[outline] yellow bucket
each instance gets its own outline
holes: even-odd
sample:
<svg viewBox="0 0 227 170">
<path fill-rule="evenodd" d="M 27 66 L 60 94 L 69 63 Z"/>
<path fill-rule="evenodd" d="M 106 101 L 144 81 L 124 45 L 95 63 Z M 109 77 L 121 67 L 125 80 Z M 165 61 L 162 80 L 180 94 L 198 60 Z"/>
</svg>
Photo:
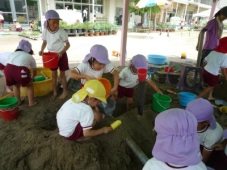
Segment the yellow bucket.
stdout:
<svg viewBox="0 0 227 170">
<path fill-rule="evenodd" d="M 37 76 L 44 75 L 45 75 L 46 79 L 42 81 L 33 82 L 34 90 L 34 95 L 35 97 L 39 96 L 43 96 L 49 94 L 52 90 L 53 89 L 52 86 L 52 73 L 50 69 L 48 68 L 39 67 L 38 69 L 37 67 Z M 22 87 L 21 86 L 20 91 L 22 98 L 23 96 L 27 96 L 27 91 L 26 87 Z"/>
</svg>

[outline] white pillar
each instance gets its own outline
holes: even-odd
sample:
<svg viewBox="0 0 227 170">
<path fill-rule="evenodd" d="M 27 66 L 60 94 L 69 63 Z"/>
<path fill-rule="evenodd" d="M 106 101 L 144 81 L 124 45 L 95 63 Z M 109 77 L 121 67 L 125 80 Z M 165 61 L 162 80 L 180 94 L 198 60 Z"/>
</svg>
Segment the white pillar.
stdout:
<svg viewBox="0 0 227 170">
<path fill-rule="evenodd" d="M 175 18 L 177 16 L 178 8 L 178 1 L 176 7 Z"/>
<path fill-rule="evenodd" d="M 184 15 L 184 22 L 186 18 L 187 9 L 188 5 L 186 5 Z"/>
<path fill-rule="evenodd" d="M 123 16 L 122 21 L 122 28 L 121 43 L 121 48 L 120 55 L 121 53 L 120 60 L 120 64 L 121 66 L 125 66 L 126 51 L 127 37 L 128 21 L 129 5 L 129 0 L 123 0 L 123 11 L 122 18 Z"/>
</svg>

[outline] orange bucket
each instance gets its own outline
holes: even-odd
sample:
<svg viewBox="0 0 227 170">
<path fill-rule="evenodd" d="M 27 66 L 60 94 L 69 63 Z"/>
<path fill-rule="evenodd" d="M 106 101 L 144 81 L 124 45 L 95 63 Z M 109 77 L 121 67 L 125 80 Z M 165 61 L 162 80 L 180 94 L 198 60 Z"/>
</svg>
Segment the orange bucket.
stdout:
<svg viewBox="0 0 227 170">
<path fill-rule="evenodd" d="M 141 68 L 142 69 L 138 69 L 138 77 L 139 81 L 145 81 L 147 76 L 147 69 Z"/>
<path fill-rule="evenodd" d="M 102 83 L 106 90 L 106 98 L 108 98 L 110 94 L 110 92 L 112 88 L 111 84 L 109 80 L 105 78 L 98 78 L 98 80 Z"/>
<path fill-rule="evenodd" d="M 0 113 L 3 120 L 10 120 L 8 121 L 13 120 L 17 118 L 19 114 L 19 109 L 17 105 L 16 107 L 2 110 L 0 110 Z"/>
<path fill-rule="evenodd" d="M 58 68 L 58 64 L 59 58 L 57 53 L 49 52 L 47 53 L 43 53 L 42 57 L 43 59 L 43 65 L 45 68 L 49 68 L 53 69 Z"/>
</svg>

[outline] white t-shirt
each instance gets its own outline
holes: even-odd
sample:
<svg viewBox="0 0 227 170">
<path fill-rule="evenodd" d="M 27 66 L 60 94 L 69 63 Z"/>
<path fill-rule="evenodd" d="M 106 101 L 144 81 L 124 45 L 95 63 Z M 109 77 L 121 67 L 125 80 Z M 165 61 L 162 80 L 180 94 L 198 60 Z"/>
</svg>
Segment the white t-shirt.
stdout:
<svg viewBox="0 0 227 170">
<path fill-rule="evenodd" d="M 204 68 L 206 71 L 214 75 L 218 75 L 221 68 L 227 68 L 227 55 L 219 52 L 213 51 L 211 51 L 209 55 L 204 59 L 204 62 L 206 62 L 206 66 Z"/>
<path fill-rule="evenodd" d="M 83 130 L 90 129 L 92 128 L 92 126 L 94 118 L 94 114 L 92 108 L 88 105 L 82 102 L 76 103 L 71 100 L 73 99 L 70 99 L 66 101 L 57 113 L 57 124 L 59 129 L 59 133 L 61 136 L 68 137 L 72 135 L 78 123 L 82 126 Z"/>
<path fill-rule="evenodd" d="M 83 17 L 87 17 L 87 10 L 85 8 L 83 11 Z"/>
<path fill-rule="evenodd" d="M 112 65 L 108 64 L 105 65 L 103 69 L 99 70 L 95 70 L 91 68 L 90 64 L 87 62 L 85 63 L 81 63 L 76 67 L 74 68 L 77 72 L 81 74 L 88 75 L 93 78 L 101 78 L 104 72 L 105 73 L 113 73 L 113 72 L 115 69 Z M 84 84 L 85 84 L 86 80 L 87 79 L 81 79 L 81 83 Z"/>
<path fill-rule="evenodd" d="M 174 170 L 178 169 L 183 170 L 207 170 L 206 166 L 205 165 L 202 161 L 198 164 L 196 165 L 190 166 L 183 168 L 178 168 L 183 166 L 177 165 L 176 165 L 168 163 L 168 164 L 158 160 L 153 157 L 154 158 L 152 158 L 148 160 L 143 168 L 143 170 Z M 187 156 L 186 154 L 185 156 Z"/>
<path fill-rule="evenodd" d="M 18 51 L 14 52 L 10 55 L 9 56 L 7 62 L 9 64 L 11 64 L 17 66 L 24 66 L 28 68 L 31 68 L 36 69 L 37 65 L 36 67 L 36 62 L 33 56 L 26 52 L 22 51 Z"/>
<path fill-rule="evenodd" d="M 0 55 L 0 63 L 5 66 L 6 66 L 9 55 L 13 53 L 9 52 L 1 52 Z"/>
<path fill-rule="evenodd" d="M 0 16 L 0 20 L 4 20 L 4 17 L 1 13 Z"/>
<path fill-rule="evenodd" d="M 120 82 L 119 80 L 119 85 L 126 88 L 132 88 L 134 87 L 139 83 L 138 78 L 138 74 L 133 72 L 130 67 L 126 67 L 120 72 L 119 76 Z M 148 81 L 148 76 L 146 78 Z"/>
<path fill-rule="evenodd" d="M 213 145 L 222 141 L 223 139 L 222 135 L 223 131 L 222 127 L 216 122 L 216 127 L 215 129 L 211 129 L 210 125 L 208 128 L 207 128 L 203 130 L 199 131 L 197 131 L 198 137 L 199 135 L 200 145 L 204 146 L 204 150 L 205 149 L 209 151 L 213 151 L 212 146 Z"/>
<path fill-rule="evenodd" d="M 51 32 L 47 29 L 46 28 L 43 30 L 42 39 L 47 42 L 47 48 L 49 52 L 54 52 L 58 53 L 62 51 L 65 46 L 65 44 L 68 40 L 68 36 L 64 29 L 63 28 L 59 28 L 56 32 Z"/>
</svg>

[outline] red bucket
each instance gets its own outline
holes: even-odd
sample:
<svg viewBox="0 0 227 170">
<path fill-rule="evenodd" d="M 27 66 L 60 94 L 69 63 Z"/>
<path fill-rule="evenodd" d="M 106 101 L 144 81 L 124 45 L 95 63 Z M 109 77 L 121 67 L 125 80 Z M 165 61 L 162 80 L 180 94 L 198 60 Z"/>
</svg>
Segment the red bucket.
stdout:
<svg viewBox="0 0 227 170">
<path fill-rule="evenodd" d="M 145 81 L 147 76 L 147 69 L 141 68 L 142 69 L 138 69 L 138 75 L 139 81 Z"/>
<path fill-rule="evenodd" d="M 17 105 L 16 107 L 2 110 L 0 110 L 0 113 L 3 120 L 13 120 L 17 118 L 19 114 L 19 109 Z"/>
<path fill-rule="evenodd" d="M 59 58 L 57 53 L 49 52 L 47 53 L 43 53 L 42 57 L 43 59 L 43 65 L 45 68 L 49 68 L 53 69 L 58 68 L 58 64 Z"/>
</svg>

